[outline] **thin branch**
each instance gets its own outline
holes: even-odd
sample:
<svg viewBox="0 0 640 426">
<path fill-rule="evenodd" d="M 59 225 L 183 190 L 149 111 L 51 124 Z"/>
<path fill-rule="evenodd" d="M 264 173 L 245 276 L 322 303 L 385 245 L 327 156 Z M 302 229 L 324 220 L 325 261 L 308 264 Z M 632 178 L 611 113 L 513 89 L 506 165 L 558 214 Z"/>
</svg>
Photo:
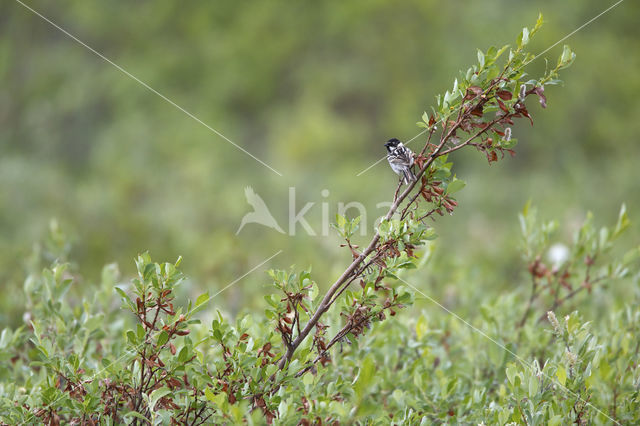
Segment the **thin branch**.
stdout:
<svg viewBox="0 0 640 426">
<path fill-rule="evenodd" d="M 374 262 L 374 259 L 371 259 L 368 263 L 363 266 L 357 273 L 354 273 L 353 277 L 349 279 L 349 281 L 345 283 L 345 285 L 336 293 L 334 297 L 330 302 L 329 304 L 332 305 L 349 286 L 354 281 Z"/>
<path fill-rule="evenodd" d="M 364 317 L 359 321 L 355 323 L 347 323 L 332 339 L 326 346 L 325 349 L 320 352 L 313 361 L 312 361 L 306 366 L 295 374 L 296 378 L 301 376 L 307 372 L 321 359 L 328 354 L 329 350 L 337 343 L 343 339 L 351 330 L 357 326 L 362 325 L 374 317 L 379 313 L 370 313 L 369 315 Z M 396 305 L 392 305 L 383 309 L 388 309 Z"/>
<path fill-rule="evenodd" d="M 532 279 L 531 294 L 527 304 L 526 308 L 522 317 L 517 326 L 518 329 L 521 329 L 524 325 L 526 321 L 529 316 L 533 303 L 538 295 L 537 291 L 538 287 L 538 283 L 536 278 L 533 274 L 531 275 Z"/>
<path fill-rule="evenodd" d="M 315 326 L 321 317 L 331 306 L 330 302 L 333 298 L 334 294 L 338 291 L 343 283 L 349 279 L 357 268 L 368 255 L 373 252 L 377 246 L 381 236 L 377 230 L 374 236 L 370 243 L 360 256 L 356 258 L 330 288 L 325 295 L 314 314 L 304 327 L 302 331 L 287 349 L 286 355 L 282 357 L 278 365 L 281 370 L 291 358 L 294 352 Z M 409 183 L 407 187 L 402 193 L 394 202 L 385 216 L 385 220 L 389 220 L 396 211 L 401 203 L 411 192 L 423 174 L 433 162 L 439 152 L 446 142 L 445 138 L 436 148 L 433 153 L 425 163 L 416 176 L 416 180 Z"/>
</svg>

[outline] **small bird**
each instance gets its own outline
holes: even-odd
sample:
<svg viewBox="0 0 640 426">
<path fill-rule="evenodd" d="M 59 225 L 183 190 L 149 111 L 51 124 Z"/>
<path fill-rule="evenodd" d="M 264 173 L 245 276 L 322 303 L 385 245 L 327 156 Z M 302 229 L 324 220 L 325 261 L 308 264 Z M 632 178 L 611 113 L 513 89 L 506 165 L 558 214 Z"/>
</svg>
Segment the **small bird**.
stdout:
<svg viewBox="0 0 640 426">
<path fill-rule="evenodd" d="M 416 177 L 411 168 L 414 163 L 414 153 L 409 148 L 405 147 L 401 141 L 395 138 L 390 139 L 384 144 L 387 149 L 387 159 L 393 171 L 400 176 L 404 184 L 409 184 L 409 182 L 415 181 Z"/>
</svg>

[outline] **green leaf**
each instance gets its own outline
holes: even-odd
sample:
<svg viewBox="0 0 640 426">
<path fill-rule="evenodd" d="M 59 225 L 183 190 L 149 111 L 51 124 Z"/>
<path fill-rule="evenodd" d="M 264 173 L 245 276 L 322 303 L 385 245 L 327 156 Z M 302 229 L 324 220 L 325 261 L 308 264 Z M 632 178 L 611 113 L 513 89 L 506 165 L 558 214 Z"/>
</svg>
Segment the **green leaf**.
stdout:
<svg viewBox="0 0 640 426">
<path fill-rule="evenodd" d="M 150 420 L 143 415 L 135 411 L 133 411 L 126 413 L 124 416 L 124 418 L 134 417 L 139 419 L 142 420 L 148 424 L 151 424 Z"/>
<path fill-rule="evenodd" d="M 187 361 L 189 357 L 189 350 L 187 346 L 184 346 L 180 351 L 178 355 L 178 361 L 179 363 L 183 363 Z"/>
<path fill-rule="evenodd" d="M 146 332 L 142 324 L 138 323 L 136 327 L 137 327 L 137 331 L 136 329 L 137 335 L 137 339 L 138 341 L 142 341 L 145 338 Z"/>
<path fill-rule="evenodd" d="M 459 191 L 465 187 L 467 183 L 463 180 L 457 179 L 454 175 L 454 180 L 449 183 L 447 187 L 446 192 L 448 194 L 452 194 Z"/>
<path fill-rule="evenodd" d="M 505 45 L 497 51 L 494 57 L 494 61 L 498 59 L 509 47 L 509 45 Z"/>
<path fill-rule="evenodd" d="M 221 392 L 217 394 L 213 394 L 213 392 L 209 392 L 213 395 L 211 401 L 217 406 L 221 408 L 226 408 L 228 404 L 228 396 L 226 392 Z"/>
<path fill-rule="evenodd" d="M 368 390 L 374 376 L 375 372 L 375 363 L 372 355 L 368 355 L 361 364 L 354 388 L 358 399 L 362 400 Z"/>
<path fill-rule="evenodd" d="M 270 294 L 264 296 L 264 300 L 271 306 L 275 308 L 279 307 L 278 306 L 278 301 L 275 296 L 276 295 Z"/>
<path fill-rule="evenodd" d="M 573 53 L 568 45 L 564 45 L 563 47 L 563 51 L 558 61 L 557 68 L 557 70 L 564 69 L 568 67 L 572 64 L 576 57 L 575 53 Z"/>
<path fill-rule="evenodd" d="M 580 324 L 577 312 L 575 312 L 570 315 L 566 325 L 569 332 L 569 333 L 573 333 L 577 328 Z"/>
<path fill-rule="evenodd" d="M 537 378 L 533 375 L 532 375 L 529 380 L 529 385 L 528 390 L 529 394 L 529 398 L 533 398 L 537 393 L 538 392 L 539 384 Z"/>
<path fill-rule="evenodd" d="M 506 372 L 507 378 L 509 382 L 513 387 L 514 384 L 514 380 L 517 373 L 517 369 L 515 365 L 513 364 L 509 364 L 506 369 Z"/>
<path fill-rule="evenodd" d="M 527 45 L 529 41 L 529 32 L 528 28 L 524 27 L 521 32 L 517 39 L 517 43 L 519 49 Z"/>
<path fill-rule="evenodd" d="M 613 232 L 612 239 L 614 239 L 621 235 L 629 226 L 631 223 L 628 216 L 626 209 L 626 205 L 622 204 L 618 217 L 617 223 Z"/>
<path fill-rule="evenodd" d="M 397 297 L 396 302 L 400 304 L 411 304 L 413 301 L 413 297 L 412 293 L 408 292 L 404 292 Z"/>
<path fill-rule="evenodd" d="M 483 52 L 479 49 L 477 51 L 477 56 L 480 67 L 481 70 L 484 67 L 485 63 L 485 56 Z"/>
<path fill-rule="evenodd" d="M 309 297 L 311 301 L 314 301 L 318 295 L 319 294 L 319 290 L 318 285 L 314 282 L 312 282 L 311 287 L 309 290 Z"/>
<path fill-rule="evenodd" d="M 391 230 L 391 224 L 390 222 L 386 220 L 382 220 L 379 225 L 378 227 L 378 231 L 380 235 L 383 239 L 386 238 L 389 234 Z"/>
<path fill-rule="evenodd" d="M 150 280 L 152 275 L 154 274 L 156 269 L 155 267 L 156 265 L 152 263 L 147 263 L 144 268 L 143 277 L 146 281 Z"/>
<path fill-rule="evenodd" d="M 128 330 L 126 334 L 129 341 L 132 345 L 136 345 L 137 343 L 137 339 L 136 335 L 133 330 Z"/>
<path fill-rule="evenodd" d="M 155 406 L 160 399 L 165 396 L 171 393 L 172 392 L 170 389 L 166 388 L 161 388 L 153 391 L 150 395 L 150 411 L 154 411 Z"/>
<path fill-rule="evenodd" d="M 282 400 L 279 404 L 278 408 L 278 412 L 279 418 L 283 419 L 287 418 L 288 410 L 288 405 L 286 401 L 287 400 Z"/>
<path fill-rule="evenodd" d="M 122 289 L 118 287 L 114 287 L 114 288 L 124 300 L 128 300 L 128 297 L 125 291 Z"/>
<path fill-rule="evenodd" d="M 547 426 L 556 426 L 561 425 L 563 420 L 563 416 L 558 414 L 550 418 L 547 424 L 549 425 Z"/>
<path fill-rule="evenodd" d="M 215 402 L 216 395 L 213 392 L 209 387 L 206 387 L 204 392 L 205 396 L 209 401 L 214 402 Z"/>
<path fill-rule="evenodd" d="M 559 365 L 556 372 L 556 376 L 560 384 L 564 386 L 566 382 L 567 376 L 565 368 L 561 365 Z"/>
<path fill-rule="evenodd" d="M 162 331 L 158 337 L 157 345 L 160 347 L 161 347 L 167 343 L 169 339 L 168 333 L 164 330 L 162 330 Z"/>
<path fill-rule="evenodd" d="M 192 314 L 202 309 L 206 306 L 210 299 L 209 293 L 207 292 L 202 294 L 196 299 L 196 303 L 191 312 Z"/>
<path fill-rule="evenodd" d="M 534 27 L 531 32 L 531 35 L 535 34 L 542 26 L 544 23 L 543 17 L 542 13 L 539 13 L 536 23 Z"/>
</svg>

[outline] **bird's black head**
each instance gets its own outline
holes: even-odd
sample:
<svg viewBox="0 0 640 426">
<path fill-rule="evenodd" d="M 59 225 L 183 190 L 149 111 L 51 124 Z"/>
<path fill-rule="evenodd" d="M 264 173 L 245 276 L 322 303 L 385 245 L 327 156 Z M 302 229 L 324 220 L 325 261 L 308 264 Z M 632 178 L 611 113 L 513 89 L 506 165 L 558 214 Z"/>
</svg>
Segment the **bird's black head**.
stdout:
<svg viewBox="0 0 640 426">
<path fill-rule="evenodd" d="M 389 152 L 393 149 L 396 148 L 401 141 L 396 138 L 391 138 L 393 139 L 389 139 L 384 145 L 387 149 Z"/>
</svg>

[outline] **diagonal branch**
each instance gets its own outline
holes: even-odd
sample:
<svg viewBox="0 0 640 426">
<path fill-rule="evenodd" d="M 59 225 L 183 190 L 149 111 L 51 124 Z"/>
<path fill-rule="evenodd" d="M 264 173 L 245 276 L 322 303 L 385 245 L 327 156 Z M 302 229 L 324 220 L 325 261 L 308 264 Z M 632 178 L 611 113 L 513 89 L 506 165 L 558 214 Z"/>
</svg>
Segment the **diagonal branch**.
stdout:
<svg viewBox="0 0 640 426">
<path fill-rule="evenodd" d="M 325 295 L 311 318 L 296 338 L 287 348 L 286 354 L 282 357 L 278 364 L 280 369 L 284 368 L 288 361 L 290 361 L 295 351 L 308 335 L 318 322 L 321 317 L 331 306 L 333 297 L 343 284 L 348 281 L 359 266 L 366 258 L 370 254 L 376 249 L 380 239 L 380 235 L 377 230 L 375 235 L 364 251 L 352 262 L 338 279 L 332 285 Z M 409 183 L 407 187 L 393 203 L 385 216 L 385 220 L 389 220 L 394 214 L 398 208 L 411 192 L 424 173 L 431 165 L 448 140 L 453 131 L 459 126 L 460 120 L 447 132 L 446 137 L 442 138 L 439 144 L 416 175 L 416 180 Z"/>
<path fill-rule="evenodd" d="M 383 219 L 390 220 L 403 202 L 407 198 L 426 171 L 438 157 L 451 153 L 471 144 L 477 138 L 489 130 L 497 123 L 509 117 L 510 115 L 496 117 L 462 143 L 444 150 L 445 145 L 451 140 L 464 121 L 468 119 L 474 109 L 483 107 L 495 97 L 491 92 L 498 86 L 500 78 L 493 80 L 482 93 L 471 99 L 462 99 L 455 121 L 450 121 L 446 118 L 442 122 L 443 127 L 439 143 L 429 155 L 423 165 L 416 174 L 416 179 L 408 184 L 407 188 L 398 196 L 394 196 L 394 201 Z M 380 241 L 380 235 L 378 230 L 364 251 L 357 256 L 337 280 L 331 286 L 325 295 L 312 316 L 295 338 L 286 347 L 286 352 L 278 362 L 279 369 L 283 369 L 292 358 L 296 350 L 314 328 L 322 316 L 336 300 L 336 295 L 343 291 L 359 272 L 360 266 L 370 254 L 376 250 Z M 419 155 L 423 156 L 430 144 L 431 137 L 436 129 L 432 126 L 427 140 Z M 414 197 L 411 202 L 415 201 L 416 197 Z"/>
</svg>

